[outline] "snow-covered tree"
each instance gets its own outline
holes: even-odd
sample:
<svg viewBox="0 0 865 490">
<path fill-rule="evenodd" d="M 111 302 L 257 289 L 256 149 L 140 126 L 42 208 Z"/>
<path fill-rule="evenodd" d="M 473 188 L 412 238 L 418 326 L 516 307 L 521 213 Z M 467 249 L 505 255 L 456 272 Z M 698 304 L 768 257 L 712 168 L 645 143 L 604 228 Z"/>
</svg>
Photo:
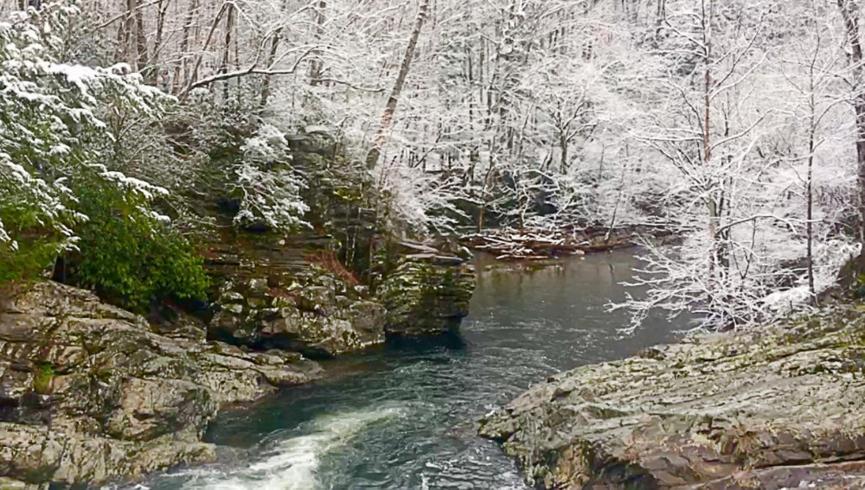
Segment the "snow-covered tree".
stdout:
<svg viewBox="0 0 865 490">
<path fill-rule="evenodd" d="M 80 0 L 80 14 L 65 16 L 68 27 L 22 35 L 23 24 L 8 23 L 3 51 L 5 75 L 28 82 L 85 114 L 62 115 L 64 104 L 29 116 L 43 128 L 37 165 L 4 146 L 5 186 L 25 188 L 14 204 L 31 210 L 31 226 L 70 246 L 76 217 L 71 176 L 56 170 L 85 161 L 103 164 L 102 179 L 116 177 L 156 195 L 143 181 L 172 190 L 168 215 L 185 217 L 183 196 L 213 185 L 240 203 L 235 225 L 291 230 L 307 221 L 301 194 L 314 194 L 309 176 L 325 176 L 330 168 L 295 168 L 276 128 L 283 133 L 323 127 L 350 161 L 361 184 L 375 186 L 375 216 L 388 228 L 419 234 L 451 233 L 462 227 L 614 227 L 642 224 L 662 226 L 682 240 L 677 245 L 650 249 L 645 282 L 650 296 L 630 304 L 637 320 L 651 308 L 702 311 L 707 325 L 743 325 L 813 301 L 851 249 L 850 230 L 860 229 L 856 167 L 861 141 L 860 9 L 856 0 L 636 0 L 632 1 L 506 0 L 298 0 L 228 3 L 212 0 L 129 1 L 110 5 L 94 0 Z M 151 116 L 160 96 L 142 80 L 178 98 L 154 126 Z M 63 17 L 52 5 L 25 13 L 36 26 Z M 16 218 L 3 213 L 0 239 L 13 244 Z M 19 10 L 18 1 L 0 0 L 3 13 Z M 59 133 L 43 129 L 61 121 Z M 52 76 L 34 76 L 36 65 Z M 99 78 L 100 91 L 87 84 Z"/>
<path fill-rule="evenodd" d="M 64 45 L 60 35 L 78 11 L 75 7 L 64 2 L 45 3 L 39 11 L 33 10 L 13 14 L 9 22 L 0 23 L 0 174 L 0 253 L 9 269 L 2 272 L 6 278 L 19 276 L 30 270 L 44 268 L 60 251 L 76 246 L 75 224 L 88 218 L 78 211 L 75 188 L 94 180 L 115 187 L 144 202 L 164 193 L 163 189 L 126 175 L 103 163 L 99 149 L 106 136 L 104 114 L 109 104 L 128 107 L 147 117 L 164 97 L 159 91 L 142 83 L 140 75 L 131 73 L 127 65 L 93 68 L 59 61 Z M 143 211 L 155 217 L 146 206 Z"/>
<path fill-rule="evenodd" d="M 288 231 L 307 224 L 302 218 L 309 209 L 300 196 L 300 191 L 306 184 L 301 176 L 297 174 L 290 164 L 291 156 L 284 134 L 272 125 L 262 125 L 253 137 L 247 139 L 241 148 L 242 156 L 241 160 L 233 169 L 233 175 L 228 178 L 230 192 L 239 195 L 239 212 L 234 216 L 234 221 L 238 226 L 251 227 L 263 225 L 271 229 Z"/>
</svg>

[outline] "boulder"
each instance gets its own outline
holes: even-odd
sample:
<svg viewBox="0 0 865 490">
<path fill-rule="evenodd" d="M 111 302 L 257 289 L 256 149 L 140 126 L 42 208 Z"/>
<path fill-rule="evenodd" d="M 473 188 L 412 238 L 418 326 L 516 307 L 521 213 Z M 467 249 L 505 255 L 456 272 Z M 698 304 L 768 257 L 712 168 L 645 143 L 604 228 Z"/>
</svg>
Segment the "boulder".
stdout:
<svg viewBox="0 0 865 490">
<path fill-rule="evenodd" d="M 214 418 L 219 408 L 230 404 L 254 401 L 282 386 L 305 383 L 321 375 L 318 365 L 296 354 L 268 352 L 249 353 L 232 346 L 185 335 L 174 338 L 156 334 L 145 320 L 131 313 L 105 304 L 89 292 L 50 282 L 11 287 L 0 295 L 0 475 L 30 485 L 51 483 L 65 485 L 99 484 L 118 479 L 132 478 L 176 465 L 209 461 L 214 458 L 214 447 L 199 441 L 208 423 Z"/>
<path fill-rule="evenodd" d="M 220 310 L 210 322 L 209 333 L 211 337 L 259 349 L 275 348 L 303 353 L 315 357 L 331 357 L 364 349 L 385 342 L 385 310 L 381 304 L 363 297 L 355 288 L 314 264 L 308 264 L 303 272 L 295 272 L 287 280 L 275 281 L 269 286 L 258 278 L 252 278 L 245 281 L 228 281 L 222 287 L 218 301 Z"/>
<path fill-rule="evenodd" d="M 506 453 L 516 459 L 529 483 L 540 488 L 777 488 L 809 486 L 823 488 L 865 488 L 865 318 L 860 311 L 852 309 L 823 314 L 805 321 L 749 331 L 689 338 L 680 344 L 652 348 L 623 361 L 587 366 L 553 376 L 481 421 L 480 435 L 501 442 Z"/>
<path fill-rule="evenodd" d="M 403 243 L 404 250 L 395 269 L 387 275 L 378 290 L 378 295 L 387 311 L 385 331 L 390 336 L 405 336 L 439 335 L 456 329 L 467 314 L 475 283 L 475 272 L 470 260 L 471 256 L 467 249 L 451 251 L 435 245 Z"/>
<path fill-rule="evenodd" d="M 215 293 L 214 314 L 207 327 L 208 337 L 259 350 L 277 348 L 319 358 L 328 358 L 384 343 L 384 308 L 372 299 L 359 287 L 355 278 L 335 257 L 333 237 L 312 232 L 283 235 L 272 233 L 255 235 L 235 230 L 226 230 L 214 240 L 209 251 L 207 265 L 219 288 Z"/>
<path fill-rule="evenodd" d="M 19 480 L 14 480 L 10 478 L 0 477 L 0 490 L 48 490 L 48 484 L 30 484 L 23 482 Z"/>
</svg>

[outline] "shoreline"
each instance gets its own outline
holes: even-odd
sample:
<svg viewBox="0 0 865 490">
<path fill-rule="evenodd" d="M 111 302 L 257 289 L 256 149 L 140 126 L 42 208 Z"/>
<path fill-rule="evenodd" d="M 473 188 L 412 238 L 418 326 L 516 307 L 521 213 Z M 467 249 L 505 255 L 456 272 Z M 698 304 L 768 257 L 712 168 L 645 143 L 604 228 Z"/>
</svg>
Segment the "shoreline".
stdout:
<svg viewBox="0 0 865 490">
<path fill-rule="evenodd" d="M 378 348 L 395 338 L 436 335 L 456 328 L 465 314 L 474 284 L 474 268 L 457 259 L 441 263 L 407 255 L 388 279 L 393 282 L 386 297 L 353 294 L 339 282 L 322 273 L 298 294 L 285 295 L 258 276 L 243 277 L 243 281 L 226 281 L 220 313 L 208 324 L 181 313 L 169 324 L 154 324 L 131 312 L 104 303 L 92 292 L 50 281 L 9 286 L 0 299 L 0 469 L 2 488 L 46 488 L 49 484 L 72 485 L 132 484 L 151 474 L 182 466 L 214 462 L 216 447 L 202 438 L 219 413 L 249 409 L 282 389 L 342 375 L 340 366 L 350 370 L 361 367 L 337 360 L 318 362 L 301 353 L 308 350 L 327 353 L 327 359 Z M 427 312 L 423 326 L 404 325 L 418 310 Z M 294 339 L 292 344 L 260 346 L 255 339 Z M 233 337 L 213 334 L 215 328 L 232 333 Z"/>
<path fill-rule="evenodd" d="M 671 233 L 662 227 L 642 224 L 611 228 L 593 227 L 562 227 L 553 229 L 521 228 L 491 229 L 476 233 L 464 234 L 459 241 L 474 251 L 488 254 L 500 262 L 539 262 L 608 251 L 637 247 L 643 239 L 661 239 L 669 237 Z"/>
<path fill-rule="evenodd" d="M 481 421 L 478 434 L 499 443 L 507 455 L 516 460 L 528 483 L 539 488 L 581 488 L 595 485 L 615 487 L 633 485 L 643 488 L 764 488 L 797 487 L 803 482 L 825 488 L 847 488 L 865 484 L 865 417 L 865 366 L 860 362 L 865 348 L 865 321 L 859 308 L 851 305 L 805 319 L 759 329 L 688 337 L 675 344 L 656 346 L 624 360 L 581 367 L 543 380 Z M 851 469 L 842 465 L 859 461 L 860 465 Z"/>
</svg>

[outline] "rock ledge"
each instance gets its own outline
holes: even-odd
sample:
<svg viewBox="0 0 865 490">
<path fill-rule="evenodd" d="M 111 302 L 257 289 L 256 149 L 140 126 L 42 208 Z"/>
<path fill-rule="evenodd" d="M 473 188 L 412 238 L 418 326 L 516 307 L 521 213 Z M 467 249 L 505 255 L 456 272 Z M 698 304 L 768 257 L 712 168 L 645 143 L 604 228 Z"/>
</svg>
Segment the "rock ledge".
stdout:
<svg viewBox="0 0 865 490">
<path fill-rule="evenodd" d="M 145 320 L 126 311 L 106 305 L 89 292 L 46 281 L 0 292 L 0 474 L 6 478 L 0 485 L 90 485 L 131 478 L 180 464 L 205 462 L 214 459 L 214 446 L 200 442 L 203 432 L 220 407 L 234 403 L 254 401 L 282 386 L 304 383 L 320 376 L 321 368 L 297 354 L 276 351 L 250 353 L 223 343 L 201 341 L 202 335 L 172 338 L 156 334 Z"/>
<path fill-rule="evenodd" d="M 543 488 L 778 488 L 808 486 L 820 488 L 865 488 L 865 315 L 854 308 L 847 308 L 797 323 L 741 333 L 720 334 L 685 340 L 682 344 L 651 348 L 628 360 L 582 367 L 550 378 L 482 420 L 480 435 L 501 442 L 506 453 L 517 460 L 530 484 Z"/>
</svg>

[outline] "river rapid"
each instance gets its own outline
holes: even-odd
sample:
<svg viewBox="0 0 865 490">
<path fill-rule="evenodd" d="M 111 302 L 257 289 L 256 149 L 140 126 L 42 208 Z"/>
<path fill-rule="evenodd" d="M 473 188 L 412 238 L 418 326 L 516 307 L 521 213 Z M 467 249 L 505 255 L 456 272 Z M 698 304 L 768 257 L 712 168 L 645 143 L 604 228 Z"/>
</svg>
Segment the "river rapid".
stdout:
<svg viewBox="0 0 865 490">
<path fill-rule="evenodd" d="M 440 339 L 391 342 L 385 347 L 325 365 L 335 375 L 322 382 L 285 391 L 253 407 L 222 414 L 212 426 L 206 439 L 219 445 L 220 460 L 216 464 L 164 473 L 137 487 L 156 490 L 181 489 L 397 489 L 451 488 L 456 489 L 525 489 L 515 464 L 505 457 L 497 445 L 475 436 L 475 421 L 549 375 L 581 365 L 627 357 L 648 346 L 673 341 L 685 324 L 652 317 L 635 334 L 623 336 L 619 330 L 629 322 L 625 312 L 607 312 L 606 304 L 623 300 L 627 290 L 619 284 L 632 278 L 638 260 L 631 251 L 621 251 L 564 260 L 553 266 L 536 270 L 515 270 L 478 259 L 478 283 L 470 311 L 457 334 Z"/>
</svg>

